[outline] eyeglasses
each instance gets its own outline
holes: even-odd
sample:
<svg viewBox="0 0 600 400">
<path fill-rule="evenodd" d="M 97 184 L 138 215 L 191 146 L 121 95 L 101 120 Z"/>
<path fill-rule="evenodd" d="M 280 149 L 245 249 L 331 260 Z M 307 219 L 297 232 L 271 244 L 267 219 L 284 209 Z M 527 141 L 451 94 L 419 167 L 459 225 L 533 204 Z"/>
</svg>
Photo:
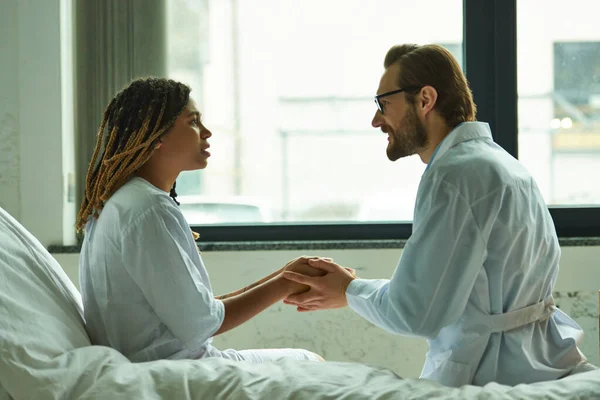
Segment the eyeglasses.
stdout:
<svg viewBox="0 0 600 400">
<path fill-rule="evenodd" d="M 412 86 L 408 87 L 395 90 L 378 95 L 374 96 L 374 101 L 377 106 L 378 109 L 381 114 L 384 114 L 384 110 L 383 106 L 380 101 L 381 98 L 388 96 L 405 91 L 411 91 L 421 89 L 421 87 L 415 86 Z"/>
</svg>

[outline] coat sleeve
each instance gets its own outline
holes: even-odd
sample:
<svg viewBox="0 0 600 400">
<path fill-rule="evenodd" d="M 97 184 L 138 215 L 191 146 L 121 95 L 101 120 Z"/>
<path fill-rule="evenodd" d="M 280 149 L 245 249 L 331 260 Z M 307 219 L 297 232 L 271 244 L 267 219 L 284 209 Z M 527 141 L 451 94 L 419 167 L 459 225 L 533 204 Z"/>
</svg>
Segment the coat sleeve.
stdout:
<svg viewBox="0 0 600 400">
<path fill-rule="evenodd" d="M 486 245 L 470 207 L 457 190 L 442 181 L 430 194 L 425 206 L 415 209 L 419 222 L 403 251 L 398 265 L 391 280 L 355 280 L 348 286 L 347 295 L 349 306 L 363 317 L 376 325 L 393 333 L 432 338 L 436 337 L 442 328 L 457 321 L 464 311 L 476 279 L 486 257 Z"/>
</svg>

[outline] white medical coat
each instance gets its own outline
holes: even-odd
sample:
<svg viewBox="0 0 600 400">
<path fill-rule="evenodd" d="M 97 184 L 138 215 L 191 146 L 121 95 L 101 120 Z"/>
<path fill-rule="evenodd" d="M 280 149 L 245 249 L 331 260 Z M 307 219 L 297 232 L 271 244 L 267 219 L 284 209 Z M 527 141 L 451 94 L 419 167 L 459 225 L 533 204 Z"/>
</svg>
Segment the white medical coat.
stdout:
<svg viewBox="0 0 600 400">
<path fill-rule="evenodd" d="M 521 164 L 493 141 L 488 123 L 470 122 L 459 125 L 440 144 L 421 179 L 416 200 L 412 235 L 406 243 L 400 260 L 391 280 L 354 280 L 346 291 L 349 306 L 372 323 L 393 333 L 423 337 L 428 340 L 429 350 L 421 376 L 449 386 L 480 385 L 493 381 L 508 385 L 556 379 L 568 374 L 579 363 L 586 360 L 576 346 L 584 334 L 578 325 L 553 305 L 552 291 L 559 269 L 560 249 L 553 222 L 543 198 L 533 178 Z"/>
</svg>

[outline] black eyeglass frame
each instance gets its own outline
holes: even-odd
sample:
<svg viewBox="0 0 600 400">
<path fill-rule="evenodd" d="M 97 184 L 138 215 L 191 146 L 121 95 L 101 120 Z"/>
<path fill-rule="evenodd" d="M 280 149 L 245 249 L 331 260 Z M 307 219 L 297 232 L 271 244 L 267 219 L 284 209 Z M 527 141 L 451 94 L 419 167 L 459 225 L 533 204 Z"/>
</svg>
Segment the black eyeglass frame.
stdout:
<svg viewBox="0 0 600 400">
<path fill-rule="evenodd" d="M 408 86 L 410 87 L 402 88 L 398 89 L 374 96 L 374 101 L 380 113 L 383 115 L 384 113 L 383 105 L 381 104 L 379 100 L 384 97 L 385 97 L 402 92 L 406 91 L 410 91 L 419 90 L 423 87 L 415 86 Z"/>
</svg>

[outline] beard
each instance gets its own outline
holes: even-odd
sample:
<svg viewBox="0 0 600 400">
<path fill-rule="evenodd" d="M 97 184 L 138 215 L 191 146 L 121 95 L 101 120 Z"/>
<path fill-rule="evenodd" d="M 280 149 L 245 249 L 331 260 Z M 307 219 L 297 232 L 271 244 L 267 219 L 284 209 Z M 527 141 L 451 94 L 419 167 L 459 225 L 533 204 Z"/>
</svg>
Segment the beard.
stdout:
<svg viewBox="0 0 600 400">
<path fill-rule="evenodd" d="M 383 131 L 389 134 L 390 140 L 386 152 L 390 161 L 395 161 L 401 158 L 416 154 L 425 149 L 428 142 L 426 130 L 422 123 L 417 117 L 413 107 L 408 108 L 402 126 L 395 130 L 388 127 Z"/>
</svg>

